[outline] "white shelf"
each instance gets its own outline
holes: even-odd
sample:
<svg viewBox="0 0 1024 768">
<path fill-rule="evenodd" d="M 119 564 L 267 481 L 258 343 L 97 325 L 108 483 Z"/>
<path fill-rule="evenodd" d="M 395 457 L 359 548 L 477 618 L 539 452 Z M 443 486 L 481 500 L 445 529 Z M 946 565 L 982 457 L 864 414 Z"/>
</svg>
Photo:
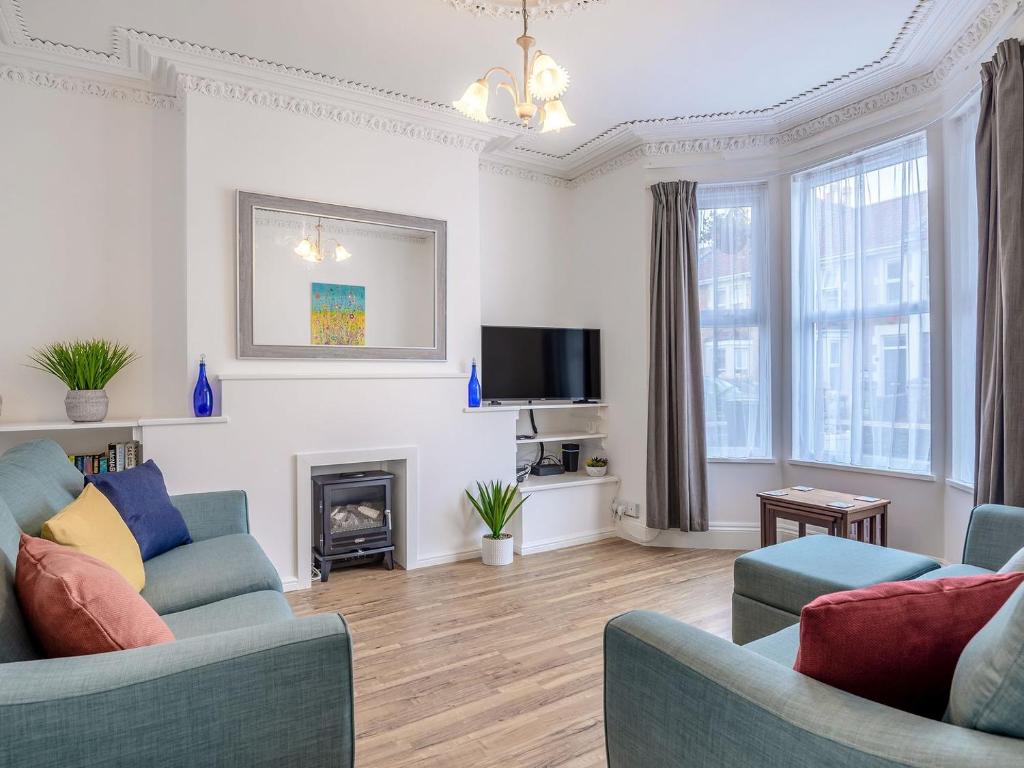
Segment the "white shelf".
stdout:
<svg viewBox="0 0 1024 768">
<path fill-rule="evenodd" d="M 582 473 L 566 473 L 541 477 L 531 476 L 520 484 L 520 491 L 524 493 L 532 493 L 590 485 L 610 484 L 620 482 L 618 477 L 610 475 L 606 475 L 602 477 L 592 477 Z"/>
<path fill-rule="evenodd" d="M 572 403 L 568 402 L 558 403 L 546 403 L 528 403 L 493 405 L 483 405 L 475 408 L 467 407 L 463 408 L 464 413 L 497 412 L 502 412 L 528 410 L 552 410 L 589 409 L 608 407 L 608 403 Z"/>
<path fill-rule="evenodd" d="M 599 439 L 603 439 L 607 437 L 607 433 L 538 433 L 537 437 L 523 438 L 516 438 L 517 444 L 525 444 L 545 442 L 554 442 L 578 440 Z"/>
<path fill-rule="evenodd" d="M 139 427 L 148 427 L 193 424 L 227 423 L 229 419 L 226 415 L 206 417 L 137 418 L 123 418 L 94 422 L 49 421 L 31 422 L 0 422 L 0 433 L 52 432 L 60 431 L 109 429 L 129 429 Z"/>
</svg>

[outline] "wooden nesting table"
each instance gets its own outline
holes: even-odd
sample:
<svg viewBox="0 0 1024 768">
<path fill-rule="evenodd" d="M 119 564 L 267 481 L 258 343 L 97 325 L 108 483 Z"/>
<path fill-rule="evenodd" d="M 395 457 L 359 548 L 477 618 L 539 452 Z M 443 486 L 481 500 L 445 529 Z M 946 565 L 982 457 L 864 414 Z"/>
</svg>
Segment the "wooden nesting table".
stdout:
<svg viewBox="0 0 1024 768">
<path fill-rule="evenodd" d="M 805 537 L 807 525 L 826 528 L 828 534 L 887 546 L 887 516 L 890 500 L 877 498 L 872 501 L 863 500 L 854 495 L 814 488 L 804 491 L 792 488 L 778 489 L 786 494 L 777 496 L 778 490 L 756 493 L 760 500 L 761 546 L 777 544 L 777 520 L 782 519 L 798 523 L 798 536 Z M 829 505 L 834 502 L 841 502 L 852 505 L 844 509 Z"/>
</svg>

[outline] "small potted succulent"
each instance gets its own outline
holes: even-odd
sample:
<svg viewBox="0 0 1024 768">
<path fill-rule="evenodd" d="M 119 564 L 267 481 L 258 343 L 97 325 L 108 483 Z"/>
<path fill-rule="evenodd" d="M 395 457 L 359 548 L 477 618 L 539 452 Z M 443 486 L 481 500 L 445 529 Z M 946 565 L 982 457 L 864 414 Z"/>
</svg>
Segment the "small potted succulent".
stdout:
<svg viewBox="0 0 1024 768">
<path fill-rule="evenodd" d="M 594 456 L 587 459 L 586 464 L 586 471 L 589 476 L 594 477 L 601 477 L 607 475 L 608 459 L 605 457 Z"/>
<path fill-rule="evenodd" d="M 518 491 L 518 484 L 505 484 L 500 481 L 494 481 L 485 484 L 477 483 L 477 492 L 475 496 L 467 489 L 466 494 L 469 500 L 490 532 L 482 536 L 482 560 L 484 564 L 493 566 L 508 565 L 513 562 L 513 538 L 511 534 L 505 533 L 504 529 L 529 496 L 521 497 L 517 503 L 513 503 Z"/>
<path fill-rule="evenodd" d="M 137 355 L 125 345 L 105 339 L 92 339 L 87 341 L 55 342 L 33 351 L 29 357 L 33 367 L 56 377 L 68 387 L 65 403 L 67 417 L 74 422 L 100 422 L 107 416 L 108 400 L 105 387 L 113 377 L 128 365 L 137 359 Z"/>
</svg>

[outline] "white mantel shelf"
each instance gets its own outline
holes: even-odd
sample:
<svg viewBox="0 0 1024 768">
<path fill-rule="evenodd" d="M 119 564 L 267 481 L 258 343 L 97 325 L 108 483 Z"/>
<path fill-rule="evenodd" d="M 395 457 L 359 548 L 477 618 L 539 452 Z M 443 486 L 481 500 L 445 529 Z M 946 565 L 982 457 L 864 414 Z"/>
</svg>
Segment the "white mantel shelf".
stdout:
<svg viewBox="0 0 1024 768">
<path fill-rule="evenodd" d="M 417 372 L 413 371 L 397 372 L 386 371 L 382 372 L 367 371 L 363 372 L 354 371 L 348 372 L 298 373 L 280 372 L 246 372 L 218 374 L 217 378 L 221 381 L 257 381 L 316 380 L 343 380 L 440 379 L 463 379 L 468 380 L 469 374 L 456 371 L 425 371 Z"/>
<path fill-rule="evenodd" d="M 530 477 L 519 485 L 520 492 L 531 493 L 590 485 L 596 485 L 618 483 L 620 478 L 610 475 L 599 477 L 592 477 L 586 474 L 564 473 L 564 474 L 545 476 L 541 477 L 535 476 Z"/>
<path fill-rule="evenodd" d="M 483 405 L 479 407 L 464 407 L 462 412 L 469 413 L 496 412 L 503 412 L 527 410 L 540 410 L 547 409 L 552 410 L 589 409 L 609 407 L 607 403 L 573 403 L 566 402 L 562 403 L 527 403 L 492 405 Z"/>
<path fill-rule="evenodd" d="M 525 444 L 547 442 L 556 442 L 578 440 L 599 439 L 603 439 L 607 437 L 606 433 L 566 432 L 562 433 L 539 433 L 533 437 L 516 438 L 517 444 Z"/>
<path fill-rule="evenodd" d="M 97 422 L 46 421 L 32 422 L 0 422 L 0 433 L 50 432 L 76 430 L 121 429 L 184 425 L 221 424 L 229 422 L 229 416 L 211 416 L 206 417 L 128 418 L 118 418 Z"/>
</svg>

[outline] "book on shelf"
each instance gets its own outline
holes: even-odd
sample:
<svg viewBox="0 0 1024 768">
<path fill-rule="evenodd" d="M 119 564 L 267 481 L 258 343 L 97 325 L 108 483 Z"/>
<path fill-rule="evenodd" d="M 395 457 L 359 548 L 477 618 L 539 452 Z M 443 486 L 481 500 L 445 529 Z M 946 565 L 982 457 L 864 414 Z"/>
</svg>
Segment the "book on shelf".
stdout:
<svg viewBox="0 0 1024 768">
<path fill-rule="evenodd" d="M 143 462 L 141 442 L 136 440 L 119 443 L 110 443 L 105 451 L 99 453 L 83 454 L 68 454 L 69 462 L 84 474 L 99 474 L 110 472 L 122 471 L 139 465 Z"/>
</svg>

